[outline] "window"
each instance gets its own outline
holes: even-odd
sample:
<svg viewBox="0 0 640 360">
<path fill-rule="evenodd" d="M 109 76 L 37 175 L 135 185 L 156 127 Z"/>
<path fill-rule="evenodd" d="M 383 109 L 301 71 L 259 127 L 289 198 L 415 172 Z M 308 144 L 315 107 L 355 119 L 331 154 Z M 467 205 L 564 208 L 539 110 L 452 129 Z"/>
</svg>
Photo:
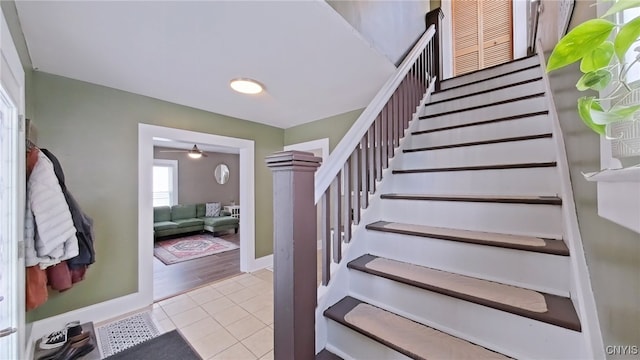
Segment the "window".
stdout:
<svg viewBox="0 0 640 360">
<path fill-rule="evenodd" d="M 640 167 L 635 166 L 639 158 L 637 147 L 623 145 L 622 142 L 631 141 L 637 141 L 640 133 L 640 122 L 619 122 L 612 124 L 610 131 L 618 136 L 611 139 L 601 136 L 601 166 L 602 170 L 588 177 L 588 181 L 597 181 L 598 201 L 598 214 L 602 217 L 636 232 L 640 233 L 640 207 L 637 200 L 640 196 Z M 640 15 L 640 9 L 633 8 L 617 14 L 617 22 L 626 23 Z M 640 81 L 640 73 L 637 62 L 632 70 L 627 73 L 627 83 Z M 636 90 L 633 95 L 627 97 L 621 104 L 625 105 L 636 104 L 640 102 L 640 91 Z M 610 6 L 611 2 L 598 1 L 598 14 L 603 14 Z M 633 51 L 629 51 L 627 55 L 633 57 L 638 55 Z M 606 92 L 601 92 L 601 96 L 606 96 Z M 632 49 L 638 45 L 632 45 Z M 636 114 L 636 119 L 640 116 Z"/>
<path fill-rule="evenodd" d="M 155 159 L 153 169 L 153 206 L 171 206 L 178 203 L 178 160 L 163 160 Z"/>
<path fill-rule="evenodd" d="M 620 13 L 621 21 L 626 24 L 632 20 L 640 15 L 640 8 L 632 8 L 624 11 Z M 637 71 L 637 65 L 634 64 L 634 70 L 627 72 L 627 81 L 630 83 L 635 81 L 640 80 L 640 71 Z M 638 53 L 634 51 L 628 51 L 626 55 L 626 59 L 627 63 L 632 64 Z M 632 45 L 632 49 L 637 47 L 637 43 L 636 45 Z"/>
</svg>

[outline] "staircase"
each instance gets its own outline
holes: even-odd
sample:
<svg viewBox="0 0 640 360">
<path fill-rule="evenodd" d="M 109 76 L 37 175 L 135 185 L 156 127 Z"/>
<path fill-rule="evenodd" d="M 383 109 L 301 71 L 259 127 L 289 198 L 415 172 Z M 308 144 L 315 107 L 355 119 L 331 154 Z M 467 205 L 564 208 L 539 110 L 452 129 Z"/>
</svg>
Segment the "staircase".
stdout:
<svg viewBox="0 0 640 360">
<path fill-rule="evenodd" d="M 576 279 L 564 228 L 563 202 L 557 150 L 542 71 L 537 55 L 440 82 L 441 90 L 432 94 L 419 120 L 414 121 L 371 200 L 370 208 L 363 212 L 361 225 L 354 231 L 353 244 L 348 250 L 343 271 L 336 271 L 330 282 L 344 285 L 342 290 L 328 289 L 321 312 L 327 322 L 318 328 L 326 330 L 326 350 L 346 359 L 498 359 L 505 358 L 572 359 L 589 357 L 588 342 L 581 325 L 578 299 L 572 297 Z"/>
</svg>

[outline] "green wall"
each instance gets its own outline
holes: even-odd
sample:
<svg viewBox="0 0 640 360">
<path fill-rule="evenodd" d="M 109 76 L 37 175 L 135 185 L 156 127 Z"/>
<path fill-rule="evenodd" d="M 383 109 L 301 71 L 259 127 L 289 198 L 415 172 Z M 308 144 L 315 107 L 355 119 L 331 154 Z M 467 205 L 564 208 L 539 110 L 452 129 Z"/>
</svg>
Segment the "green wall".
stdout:
<svg viewBox="0 0 640 360">
<path fill-rule="evenodd" d="M 603 337 L 604 345 L 640 345 L 640 235 L 601 217 L 597 213 L 597 183 L 586 181 L 580 172 L 590 172 L 600 169 L 600 147 L 599 136 L 586 127 L 579 118 L 576 108 L 577 98 L 586 94 L 576 91 L 575 83 L 581 75 L 577 63 L 572 66 L 550 73 L 550 82 L 564 138 L 570 169 L 570 173 L 580 229 Z M 589 7 L 594 1 L 577 1 L 574 13 L 572 27 L 587 19 L 596 17 L 595 7 Z"/>
<path fill-rule="evenodd" d="M 264 158 L 285 145 L 328 137 L 332 150 L 360 115 L 362 109 L 316 121 L 285 130 L 195 109 L 105 87 L 44 73 L 33 71 L 26 45 L 18 19 L 14 1 L 2 0 L 0 4 L 25 69 L 26 79 L 26 116 L 32 120 L 37 128 L 38 146 L 50 149 L 62 162 L 68 187 L 84 209 L 95 221 L 97 262 L 90 267 L 85 280 L 63 294 L 52 292 L 49 301 L 41 307 L 27 313 L 27 321 L 34 321 L 129 294 L 137 291 L 137 219 L 138 123 L 150 124 L 254 140 L 255 144 L 255 177 L 256 225 L 256 257 L 272 254 L 273 227 L 272 174 L 264 164 Z"/>
<path fill-rule="evenodd" d="M 315 140 L 325 138 L 329 138 L 330 148 L 331 152 L 357 119 L 364 109 L 360 109 L 323 119 L 288 128 L 284 130 L 284 146 L 288 145 Z"/>
<path fill-rule="evenodd" d="M 272 254 L 273 219 L 272 175 L 264 163 L 264 157 L 282 149 L 284 130 L 282 129 L 220 115 L 96 85 L 44 73 L 34 72 L 33 91 L 28 94 L 35 102 L 35 113 L 32 119 L 38 128 L 40 147 L 50 149 L 60 160 L 65 172 L 68 187 L 83 208 L 95 220 L 96 255 L 98 261 L 90 268 L 86 279 L 65 293 L 53 293 L 46 305 L 29 313 L 28 321 L 33 321 L 135 292 L 137 291 L 138 205 L 138 124 L 142 123 L 255 140 L 255 177 L 260 180 L 255 182 L 256 230 L 256 257 Z"/>
<path fill-rule="evenodd" d="M 431 0 L 429 1 L 430 5 L 430 9 L 432 10 L 441 7 L 441 0 Z"/>
</svg>

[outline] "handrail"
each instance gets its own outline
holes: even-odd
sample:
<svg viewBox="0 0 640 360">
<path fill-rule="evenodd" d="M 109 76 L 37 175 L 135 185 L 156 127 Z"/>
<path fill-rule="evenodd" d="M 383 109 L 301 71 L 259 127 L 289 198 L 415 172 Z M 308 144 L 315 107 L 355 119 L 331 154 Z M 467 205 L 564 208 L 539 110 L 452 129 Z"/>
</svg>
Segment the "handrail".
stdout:
<svg viewBox="0 0 640 360">
<path fill-rule="evenodd" d="M 539 17 L 541 12 L 543 8 L 540 0 L 529 0 L 529 11 L 531 11 L 531 5 L 535 3 L 535 11 L 533 15 L 529 29 L 529 36 L 527 50 L 529 56 L 535 53 L 536 47 L 537 32 L 539 21 Z"/>
<path fill-rule="evenodd" d="M 293 152 L 277 153 L 267 158 L 267 163 L 274 173 L 274 210 L 279 213 L 274 218 L 274 301 L 283 306 L 277 306 L 274 313 L 276 359 L 311 359 L 314 353 L 314 309 L 317 299 L 316 284 L 317 268 L 316 264 L 317 248 L 316 216 L 320 211 L 322 285 L 328 285 L 331 277 L 331 264 L 342 262 L 342 244 L 351 242 L 353 225 L 362 225 L 361 210 L 368 208 L 370 195 L 375 193 L 377 182 L 382 180 L 383 170 L 387 169 L 419 105 L 428 93 L 437 87 L 441 69 L 440 33 L 441 9 L 435 9 L 426 15 L 427 29 L 394 74 L 384 85 L 337 146 L 317 174 L 316 169 L 320 160 L 309 153 Z"/>
<path fill-rule="evenodd" d="M 315 203 L 318 203 L 322 197 L 351 155 L 354 149 L 359 146 L 361 139 L 371 127 L 378 115 L 389 101 L 417 60 L 436 33 L 435 25 L 431 25 L 419 40 L 398 68 L 396 72 L 384 85 L 378 92 L 371 102 L 365 109 L 345 135 L 324 163 L 324 166 L 315 174 Z"/>
</svg>

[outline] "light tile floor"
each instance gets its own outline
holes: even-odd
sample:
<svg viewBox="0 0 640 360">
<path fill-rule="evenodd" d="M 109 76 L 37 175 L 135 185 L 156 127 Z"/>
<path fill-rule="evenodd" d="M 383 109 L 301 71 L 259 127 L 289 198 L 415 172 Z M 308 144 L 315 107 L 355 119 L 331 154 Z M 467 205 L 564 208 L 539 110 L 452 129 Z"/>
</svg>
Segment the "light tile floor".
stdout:
<svg viewBox="0 0 640 360">
<path fill-rule="evenodd" d="M 240 360 L 273 359 L 273 273 L 268 270 L 261 270 L 254 273 L 241 275 L 205 286 L 178 296 L 153 304 L 152 316 L 161 332 L 167 332 L 177 328 L 203 359 L 236 359 Z"/>
</svg>

